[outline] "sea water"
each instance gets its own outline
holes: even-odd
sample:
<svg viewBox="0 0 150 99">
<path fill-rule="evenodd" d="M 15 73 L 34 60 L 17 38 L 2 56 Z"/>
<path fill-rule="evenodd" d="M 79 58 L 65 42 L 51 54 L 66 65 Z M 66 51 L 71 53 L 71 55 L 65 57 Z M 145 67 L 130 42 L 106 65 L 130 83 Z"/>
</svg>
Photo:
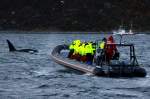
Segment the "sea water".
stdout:
<svg viewBox="0 0 150 99">
<path fill-rule="evenodd" d="M 77 73 L 62 66 L 56 63 L 51 59 L 50 54 L 53 49 L 56 45 L 67 43 L 68 45 L 72 40 L 76 39 L 80 39 L 83 41 L 94 41 L 97 39 L 101 39 L 106 36 L 107 37 L 111 34 L 66 34 L 38 32 L 38 33 L 34 32 L 29 33 L 23 32 L 1 32 L 0 35 L 0 99 L 120 99 L 124 98 L 125 99 L 149 99 L 150 95 L 150 79 L 149 75 L 150 71 L 150 44 L 149 46 L 150 40 L 150 34 L 137 34 L 129 36 L 124 36 L 122 42 L 131 43 L 135 43 L 135 49 L 137 57 L 139 64 L 145 68 L 148 74 L 145 78 L 117 78 L 99 77 L 92 75 L 83 74 Z M 36 49 L 40 52 L 36 53 L 29 53 L 13 52 L 9 52 L 8 46 L 5 39 L 9 39 L 14 45 L 18 49 L 27 48 Z M 119 41 L 119 36 L 114 36 L 116 42 Z"/>
</svg>

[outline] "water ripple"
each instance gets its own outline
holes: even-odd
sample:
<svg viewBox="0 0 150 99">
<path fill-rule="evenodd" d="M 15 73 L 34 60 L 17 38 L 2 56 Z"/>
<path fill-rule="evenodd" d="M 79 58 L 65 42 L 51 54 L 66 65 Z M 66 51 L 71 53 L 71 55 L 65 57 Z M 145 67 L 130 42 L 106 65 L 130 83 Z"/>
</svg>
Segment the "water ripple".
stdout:
<svg viewBox="0 0 150 99">
<path fill-rule="evenodd" d="M 34 33 L 28 34 L 4 33 L 0 35 L 0 47 L 1 45 L 0 54 L 0 98 L 3 99 L 68 99 L 101 99 L 99 98 L 106 99 L 110 98 L 113 99 L 119 99 L 123 98 L 128 99 L 149 99 L 150 95 L 150 84 L 149 86 L 150 79 L 149 75 L 150 69 L 149 58 L 150 60 L 150 44 L 149 46 L 150 39 L 150 35 L 140 34 L 141 35 L 128 36 L 124 38 L 127 42 L 135 44 L 137 58 L 141 66 L 145 67 L 148 73 L 148 76 L 144 78 L 112 78 L 98 77 L 90 75 L 83 74 L 79 72 L 79 73 L 70 69 L 67 69 L 61 65 L 59 65 L 51 60 L 50 55 L 51 51 L 56 45 L 61 44 L 65 42 L 70 43 L 69 41 L 76 39 L 80 39 L 84 41 L 90 41 L 88 40 L 94 41 L 95 39 L 99 39 L 109 35 L 99 34 L 76 34 L 78 35 L 72 34 L 46 34 L 40 33 L 38 34 Z M 23 48 L 31 48 L 38 49 L 39 53 L 35 54 L 28 53 L 12 52 L 12 53 L 8 51 L 8 47 L 6 42 L 6 38 L 13 42 L 18 49 Z M 119 39 L 115 36 L 116 40 Z"/>
</svg>

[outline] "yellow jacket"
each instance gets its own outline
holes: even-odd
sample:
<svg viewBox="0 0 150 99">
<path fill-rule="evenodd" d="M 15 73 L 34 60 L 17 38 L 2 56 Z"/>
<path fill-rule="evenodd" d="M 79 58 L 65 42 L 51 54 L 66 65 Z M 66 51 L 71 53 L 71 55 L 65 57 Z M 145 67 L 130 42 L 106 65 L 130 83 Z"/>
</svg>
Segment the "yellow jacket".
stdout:
<svg viewBox="0 0 150 99">
<path fill-rule="evenodd" d="M 105 42 L 103 41 L 101 42 L 99 47 L 101 48 L 99 49 L 104 49 L 105 45 Z"/>
</svg>

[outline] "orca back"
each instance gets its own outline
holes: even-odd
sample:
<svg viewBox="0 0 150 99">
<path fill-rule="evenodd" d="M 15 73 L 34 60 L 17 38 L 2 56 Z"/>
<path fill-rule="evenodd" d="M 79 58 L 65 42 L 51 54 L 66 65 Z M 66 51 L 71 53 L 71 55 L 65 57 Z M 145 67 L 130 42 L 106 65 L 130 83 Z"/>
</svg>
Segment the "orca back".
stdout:
<svg viewBox="0 0 150 99">
<path fill-rule="evenodd" d="M 16 51 L 16 50 L 12 43 L 8 40 L 7 41 L 9 49 L 9 51 Z"/>
</svg>

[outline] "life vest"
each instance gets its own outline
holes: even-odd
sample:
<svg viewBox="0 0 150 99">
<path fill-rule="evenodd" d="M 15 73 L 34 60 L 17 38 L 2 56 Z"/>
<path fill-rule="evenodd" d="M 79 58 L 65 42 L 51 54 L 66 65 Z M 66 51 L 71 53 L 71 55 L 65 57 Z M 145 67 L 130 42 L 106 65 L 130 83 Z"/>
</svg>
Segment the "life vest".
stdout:
<svg viewBox="0 0 150 99">
<path fill-rule="evenodd" d="M 94 49 L 92 48 L 92 44 L 87 44 L 89 45 L 86 45 L 85 49 L 86 47 L 86 52 L 85 50 L 86 54 L 89 53 L 93 55 L 94 55 Z"/>
<path fill-rule="evenodd" d="M 74 49 L 74 45 L 72 43 L 69 47 L 70 50 L 73 50 Z"/>
<path fill-rule="evenodd" d="M 105 42 L 103 41 L 101 42 L 99 47 L 101 48 L 99 49 L 104 49 L 105 45 Z"/>
<path fill-rule="evenodd" d="M 79 53 L 81 56 L 85 55 L 85 44 L 81 44 L 83 45 L 79 46 Z"/>
<path fill-rule="evenodd" d="M 79 46 L 81 42 L 80 40 L 74 40 L 73 43 L 74 45 L 70 47 L 74 49 L 74 54 L 78 54 L 79 52 Z"/>
</svg>

